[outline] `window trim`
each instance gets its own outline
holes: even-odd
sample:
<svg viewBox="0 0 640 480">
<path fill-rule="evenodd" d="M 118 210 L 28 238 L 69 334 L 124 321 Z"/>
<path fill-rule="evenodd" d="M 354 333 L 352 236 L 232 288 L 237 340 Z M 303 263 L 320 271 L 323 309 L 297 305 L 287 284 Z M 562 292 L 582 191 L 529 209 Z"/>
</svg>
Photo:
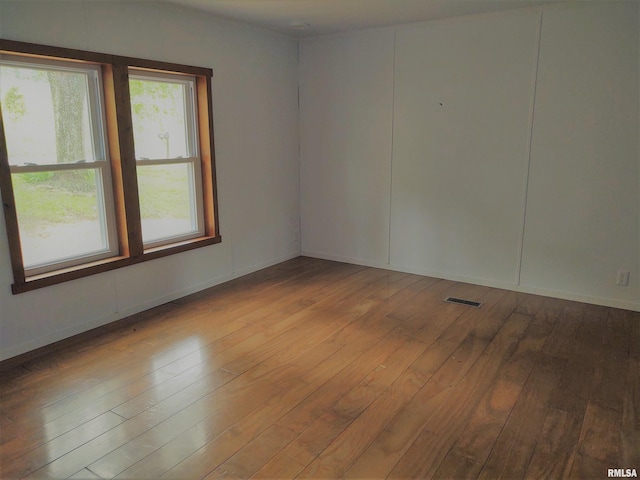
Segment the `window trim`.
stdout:
<svg viewBox="0 0 640 480">
<path fill-rule="evenodd" d="M 180 75 L 145 71 L 129 68 L 129 79 L 147 81 L 164 82 L 172 84 L 181 83 L 186 92 L 185 99 L 185 128 L 188 135 L 186 157 L 161 158 L 143 159 L 136 156 L 136 167 L 153 167 L 163 165 L 190 165 L 190 188 L 190 196 L 197 198 L 202 198 L 202 179 L 199 147 L 197 139 L 199 134 L 199 126 L 196 120 L 198 109 L 195 90 L 196 80 L 194 76 L 183 75 L 181 80 Z M 204 213 L 201 202 L 196 202 L 193 209 L 196 220 L 197 229 L 175 236 L 153 238 L 143 242 L 146 249 L 200 237 L 204 232 Z"/>
<path fill-rule="evenodd" d="M 0 105 L 0 184 L 13 276 L 12 292 L 16 294 L 175 254 L 221 242 L 219 225 L 213 128 L 212 91 L 211 82 L 213 75 L 212 69 L 122 56 L 0 39 L 0 54 L 19 55 L 25 57 L 71 61 L 98 65 L 102 73 L 102 84 L 107 136 L 105 142 L 111 158 L 111 176 L 117 231 L 118 254 L 108 258 L 37 275 L 25 276 L 15 203 L 1 109 Z M 202 201 L 204 212 L 204 236 L 161 246 L 145 248 L 142 241 L 135 158 L 128 79 L 130 68 L 140 71 L 163 72 L 195 76 L 195 88 L 198 132 L 197 147 L 200 154 Z"/>
<path fill-rule="evenodd" d="M 9 165 L 10 174 L 83 170 L 95 170 L 100 179 L 96 186 L 96 190 L 98 204 L 102 203 L 104 208 L 99 208 L 99 216 L 105 220 L 99 224 L 106 228 L 107 248 L 100 250 L 58 259 L 29 266 L 24 265 L 25 275 L 29 277 L 108 258 L 118 255 L 114 212 L 113 207 L 114 202 L 112 190 L 111 170 L 108 147 L 106 143 L 106 135 L 101 68 L 99 64 L 70 62 L 62 59 L 54 60 L 49 59 L 36 61 L 31 57 L 0 54 L 0 65 L 44 71 L 73 72 L 87 75 L 87 100 L 89 111 L 93 160 L 80 163 L 50 163 L 22 165 Z"/>
</svg>

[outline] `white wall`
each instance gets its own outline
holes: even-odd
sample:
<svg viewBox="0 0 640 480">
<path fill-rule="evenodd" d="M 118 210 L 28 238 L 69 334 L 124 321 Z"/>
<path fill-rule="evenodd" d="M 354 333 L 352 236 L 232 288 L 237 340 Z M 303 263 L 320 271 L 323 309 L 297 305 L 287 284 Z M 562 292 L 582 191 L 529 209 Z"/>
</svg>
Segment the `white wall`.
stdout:
<svg viewBox="0 0 640 480">
<path fill-rule="evenodd" d="M 531 13 L 470 18 L 400 29 L 396 37 L 396 69 L 391 224 L 391 263 L 400 267 L 420 269 L 438 275 L 456 275 L 470 280 L 487 279 L 504 284 L 516 282 L 521 240 L 531 115 L 538 36 L 539 14 Z"/>
<path fill-rule="evenodd" d="M 637 2 L 606 4 L 602 2 L 593 7 L 573 10 L 552 10 L 544 13 L 537 86 L 522 273 L 522 285 L 546 290 L 578 293 L 593 298 L 631 304 L 638 308 L 640 301 L 640 228 L 639 75 L 639 15 Z M 616 287 L 615 280 L 619 268 L 631 272 L 630 287 Z"/>
<path fill-rule="evenodd" d="M 11 272 L 4 221 L 0 221 L 0 359 L 4 359 L 298 254 L 301 210 L 303 251 L 307 254 L 640 310 L 640 169 L 638 109 L 638 3 L 629 1 L 462 18 L 304 40 L 300 46 L 300 123 L 297 114 L 298 54 L 295 40 L 183 9 L 149 2 L 55 1 L 34 2 L 0 0 L 0 36 L 4 38 L 196 65 L 213 68 L 214 120 L 222 244 L 15 296 L 10 294 Z M 614 285 L 618 267 L 631 271 L 630 287 Z M 537 18 L 543 12 L 539 65 L 535 72 Z M 532 135 L 528 134 L 534 87 L 536 95 Z"/>
<path fill-rule="evenodd" d="M 640 238 L 640 170 L 638 109 L 638 2 L 599 2 L 468 17 L 304 40 L 301 44 L 300 76 L 302 89 L 301 129 L 302 251 L 306 254 L 625 308 L 640 310 Z M 615 286 L 618 267 L 632 272 L 629 287 Z M 356 245 L 378 244 L 375 254 L 362 255 Z M 393 85 L 389 85 L 389 49 L 394 50 Z M 368 113 L 359 99 L 370 99 L 373 107 Z M 388 230 L 387 260 L 383 250 L 386 224 Z M 357 225 L 355 218 L 378 220 Z M 387 108 L 389 95 L 393 96 L 393 111 Z M 387 155 L 391 135 L 394 154 Z M 350 174 L 354 165 L 362 173 Z"/>
<path fill-rule="evenodd" d="M 256 269 L 299 255 L 299 188 L 297 89 L 298 85 L 297 42 L 286 37 L 233 23 L 181 8 L 147 2 L 56 1 L 32 2 L 0 0 L 0 34 L 2 38 L 208 67 L 213 69 L 213 105 L 220 222 L 223 243 L 19 295 L 10 294 L 12 277 L 4 221 L 0 221 L 0 360 L 106 323 Z"/>
<path fill-rule="evenodd" d="M 301 43 L 300 66 L 300 88 L 301 184 L 302 250 L 318 254 L 330 254 L 349 261 L 384 262 L 388 261 L 389 229 L 390 162 L 392 147 L 393 75 L 393 31 L 378 30 L 371 32 L 319 40 L 309 40 Z"/>
</svg>

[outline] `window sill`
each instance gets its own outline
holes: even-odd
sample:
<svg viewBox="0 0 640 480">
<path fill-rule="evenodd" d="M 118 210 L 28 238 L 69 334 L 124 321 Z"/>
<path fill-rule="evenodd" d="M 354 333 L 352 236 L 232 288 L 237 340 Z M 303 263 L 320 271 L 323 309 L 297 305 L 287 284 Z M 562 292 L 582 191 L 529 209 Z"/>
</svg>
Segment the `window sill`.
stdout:
<svg viewBox="0 0 640 480">
<path fill-rule="evenodd" d="M 133 257 L 118 256 L 69 268 L 54 271 L 25 278 L 25 283 L 13 283 L 12 288 L 12 294 L 18 294 L 66 282 L 140 263 L 159 258 L 199 248 L 222 242 L 220 236 L 207 236 L 149 249 L 139 256 Z"/>
</svg>

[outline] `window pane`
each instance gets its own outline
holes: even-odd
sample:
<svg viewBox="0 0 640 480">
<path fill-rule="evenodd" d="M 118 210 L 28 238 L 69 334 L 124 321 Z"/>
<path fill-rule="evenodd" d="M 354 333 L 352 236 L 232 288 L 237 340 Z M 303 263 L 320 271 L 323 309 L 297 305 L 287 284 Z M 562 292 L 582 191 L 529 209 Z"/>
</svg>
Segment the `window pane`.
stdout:
<svg viewBox="0 0 640 480">
<path fill-rule="evenodd" d="M 137 167 L 143 238 L 144 244 L 168 238 L 192 234 L 198 231 L 197 215 L 194 207 L 195 201 L 193 166 L 191 163 L 181 164 L 142 166 Z"/>
<path fill-rule="evenodd" d="M 189 110 L 192 104 L 190 83 L 151 80 L 132 77 L 130 81 L 130 91 L 136 159 L 157 159 L 186 158 L 194 155 L 192 146 L 193 142 L 189 134 L 191 122 Z"/>
<path fill-rule="evenodd" d="M 0 98 L 2 106 L 6 140 L 10 165 L 41 165 L 61 163 L 90 162 L 104 158 L 103 154 L 97 155 L 93 139 L 89 97 L 89 78 L 95 74 L 90 71 L 81 72 L 55 69 L 34 68 L 18 64 L 0 65 Z"/>
<path fill-rule="evenodd" d="M 52 172 L 19 173 L 12 175 L 25 268 L 28 269 L 48 264 L 108 251 L 107 230 L 105 218 L 105 208 L 101 185 L 100 173 L 98 169 L 78 169 Z"/>
</svg>

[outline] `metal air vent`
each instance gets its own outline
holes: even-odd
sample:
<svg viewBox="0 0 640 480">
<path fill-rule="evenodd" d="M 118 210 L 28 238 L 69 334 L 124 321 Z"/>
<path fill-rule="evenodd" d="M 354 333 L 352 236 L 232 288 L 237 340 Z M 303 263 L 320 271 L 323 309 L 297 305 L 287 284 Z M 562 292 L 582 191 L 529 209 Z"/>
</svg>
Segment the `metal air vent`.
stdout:
<svg viewBox="0 0 640 480">
<path fill-rule="evenodd" d="M 446 302 L 453 303 L 470 306 L 477 308 L 481 307 L 481 303 L 479 302 L 463 299 L 452 297 L 447 297 L 444 301 Z"/>
</svg>

